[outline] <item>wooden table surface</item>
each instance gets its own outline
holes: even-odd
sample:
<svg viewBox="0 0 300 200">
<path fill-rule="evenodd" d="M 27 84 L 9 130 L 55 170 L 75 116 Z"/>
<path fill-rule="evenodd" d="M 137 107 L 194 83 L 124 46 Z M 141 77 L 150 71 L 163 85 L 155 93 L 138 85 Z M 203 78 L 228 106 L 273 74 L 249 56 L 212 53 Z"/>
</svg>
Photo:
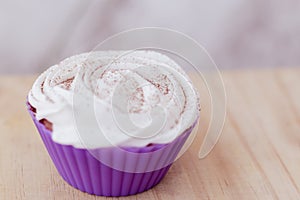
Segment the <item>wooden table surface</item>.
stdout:
<svg viewBox="0 0 300 200">
<path fill-rule="evenodd" d="M 207 99 L 202 94 L 202 116 L 199 130 L 199 135 L 189 149 L 172 167 L 162 182 L 154 188 L 141 194 L 120 199 L 193 199 L 235 200 L 272 199 L 300 199 L 300 73 L 300 69 L 279 69 L 273 70 L 265 69 L 222 71 L 228 98 L 226 123 L 221 137 L 217 145 L 208 157 L 202 160 L 197 158 L 201 138 L 207 127 L 209 120 L 207 105 Z M 83 193 L 66 184 L 58 174 L 25 108 L 26 96 L 36 76 L 0 76 L 0 83 L 0 173 L 0 200 L 22 199 L 106 199 L 103 197 L 97 197 Z"/>
</svg>

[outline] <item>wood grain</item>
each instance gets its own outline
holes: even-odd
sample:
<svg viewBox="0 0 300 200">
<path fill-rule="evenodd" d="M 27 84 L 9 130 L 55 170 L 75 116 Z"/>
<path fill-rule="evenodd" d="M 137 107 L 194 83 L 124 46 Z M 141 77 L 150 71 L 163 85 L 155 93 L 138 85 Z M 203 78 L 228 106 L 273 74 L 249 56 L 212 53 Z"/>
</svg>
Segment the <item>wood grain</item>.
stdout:
<svg viewBox="0 0 300 200">
<path fill-rule="evenodd" d="M 204 86 L 199 82 L 202 101 L 202 113 L 198 136 L 189 149 L 173 166 L 163 181 L 154 188 L 141 194 L 118 199 L 195 199 L 231 200 L 276 199 L 300 199 L 300 94 L 299 90 L 300 80 L 300 69 L 292 69 L 260 70 L 231 70 L 222 72 L 228 97 L 226 123 L 219 142 L 209 156 L 201 161 L 197 157 L 200 144 L 209 122 L 209 99 Z M 0 199 L 115 199 L 94 196 L 83 193 L 66 184 L 58 174 L 47 153 L 25 107 L 26 96 L 36 76 L 1 76 L 0 81 L 0 137 Z"/>
</svg>

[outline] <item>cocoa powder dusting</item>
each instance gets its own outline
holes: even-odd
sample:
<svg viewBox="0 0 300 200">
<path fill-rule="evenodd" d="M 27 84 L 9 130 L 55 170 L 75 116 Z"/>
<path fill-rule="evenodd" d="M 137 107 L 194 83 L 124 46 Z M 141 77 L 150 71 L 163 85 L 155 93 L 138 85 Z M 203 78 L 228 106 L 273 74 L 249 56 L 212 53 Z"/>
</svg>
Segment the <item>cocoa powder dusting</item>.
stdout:
<svg viewBox="0 0 300 200">
<path fill-rule="evenodd" d="M 142 88 L 137 88 L 135 93 L 131 96 L 130 101 L 133 105 L 132 106 L 129 110 L 130 113 L 140 113 L 142 111 L 141 107 L 142 107 L 145 101 L 144 98 L 144 94 Z"/>
<path fill-rule="evenodd" d="M 62 85 L 63 88 L 67 90 L 70 90 L 71 87 L 74 79 L 76 77 L 71 77 L 73 78 L 70 78 L 59 83 L 61 85 Z"/>
</svg>

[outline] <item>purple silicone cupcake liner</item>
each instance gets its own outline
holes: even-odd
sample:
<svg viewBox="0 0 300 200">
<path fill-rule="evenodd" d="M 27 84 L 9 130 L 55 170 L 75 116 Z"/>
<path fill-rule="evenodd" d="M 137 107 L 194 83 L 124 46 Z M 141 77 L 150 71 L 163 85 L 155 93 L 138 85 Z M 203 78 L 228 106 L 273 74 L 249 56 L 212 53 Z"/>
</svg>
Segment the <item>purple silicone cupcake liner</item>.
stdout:
<svg viewBox="0 0 300 200">
<path fill-rule="evenodd" d="M 165 176 L 191 132 L 194 126 L 191 127 L 172 142 L 168 144 L 154 144 L 146 147 L 136 148 L 125 148 L 126 151 L 120 151 L 119 148 L 103 148 L 95 149 L 92 156 L 91 151 L 84 149 L 79 149 L 69 145 L 62 145 L 54 142 L 51 137 L 51 132 L 41 123 L 35 117 L 35 115 L 27 102 L 28 110 L 37 128 L 49 154 L 55 165 L 59 173 L 68 184 L 86 193 L 102 196 L 127 196 L 143 192 L 157 185 Z M 135 172 L 128 172 L 128 169 L 139 169 Z M 147 156 L 135 156 L 144 154 Z M 105 164 L 100 161 L 105 160 Z M 107 166 L 107 160 L 109 164 Z"/>
</svg>

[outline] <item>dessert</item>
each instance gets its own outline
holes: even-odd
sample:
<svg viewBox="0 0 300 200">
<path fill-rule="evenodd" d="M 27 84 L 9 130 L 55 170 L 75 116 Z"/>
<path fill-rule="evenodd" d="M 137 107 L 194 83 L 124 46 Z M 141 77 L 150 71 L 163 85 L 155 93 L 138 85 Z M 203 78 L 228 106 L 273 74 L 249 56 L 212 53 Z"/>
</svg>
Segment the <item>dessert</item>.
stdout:
<svg viewBox="0 0 300 200">
<path fill-rule="evenodd" d="M 162 180 L 197 122 L 199 117 L 199 101 L 198 96 L 190 80 L 183 70 L 169 57 L 153 51 L 99 51 L 79 55 L 68 58 L 57 65 L 52 66 L 38 77 L 28 95 L 27 105 L 30 114 L 59 173 L 69 184 L 82 191 L 97 195 L 108 196 L 124 196 L 139 193 L 151 188 Z"/>
</svg>

